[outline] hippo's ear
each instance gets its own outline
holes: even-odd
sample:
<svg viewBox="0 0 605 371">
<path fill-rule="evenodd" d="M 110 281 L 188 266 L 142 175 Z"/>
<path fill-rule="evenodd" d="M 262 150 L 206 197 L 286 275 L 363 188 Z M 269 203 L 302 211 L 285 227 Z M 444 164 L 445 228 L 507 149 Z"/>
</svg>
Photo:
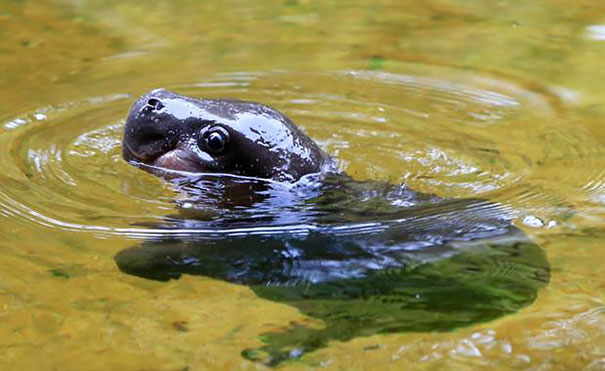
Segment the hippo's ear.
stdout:
<svg viewBox="0 0 605 371">
<path fill-rule="evenodd" d="M 167 281 L 171 279 L 176 279 L 180 278 L 181 274 L 176 268 L 171 260 L 167 259 L 166 255 L 157 254 L 157 250 L 146 248 L 145 244 L 141 246 L 136 246 L 122 250 L 114 256 L 114 260 L 122 272 L 144 278 L 160 281 Z"/>
</svg>

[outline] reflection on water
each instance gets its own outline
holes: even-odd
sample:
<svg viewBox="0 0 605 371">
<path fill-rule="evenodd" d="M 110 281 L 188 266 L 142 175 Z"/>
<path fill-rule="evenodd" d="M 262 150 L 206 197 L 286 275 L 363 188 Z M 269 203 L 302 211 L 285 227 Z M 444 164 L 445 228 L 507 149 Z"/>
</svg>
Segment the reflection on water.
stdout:
<svg viewBox="0 0 605 371">
<path fill-rule="evenodd" d="M 239 355 L 244 348 L 255 359 L 304 346 L 318 349 L 287 365 L 291 368 L 319 365 L 336 368 L 495 367 L 601 368 L 603 364 L 603 222 L 605 203 L 603 56 L 602 29 L 605 5 L 598 2 L 532 0 L 521 3 L 466 1 L 387 1 L 369 4 L 353 2 L 160 2 L 151 7 L 131 1 L 43 0 L 0 3 L 0 229 L 4 233 L 0 246 L 1 367 L 8 368 L 84 367 L 94 364 L 101 368 L 244 368 L 253 365 Z M 157 247 L 157 239 L 173 238 L 176 247 L 214 235 L 197 224 L 184 226 L 176 213 L 194 200 L 176 186 L 139 171 L 120 160 L 122 123 L 132 100 L 142 92 L 160 86 L 199 97 L 231 97 L 263 102 L 282 110 L 322 146 L 355 181 L 377 181 L 443 197 L 484 199 L 499 204 L 531 241 L 525 255 L 507 255 L 518 268 L 523 256 L 551 265 L 550 283 L 522 286 L 529 290 L 518 295 L 507 282 L 527 271 L 506 269 L 488 249 L 476 255 L 474 247 L 448 258 L 396 269 L 386 282 L 399 282 L 398 275 L 409 275 L 426 287 L 450 276 L 461 291 L 476 283 L 489 298 L 481 302 L 501 304 L 496 298 L 512 298 L 497 314 L 451 332 L 434 326 L 353 338 L 342 331 L 338 317 L 327 317 L 338 302 L 296 301 L 274 287 L 237 285 L 189 274 L 168 282 L 155 282 L 122 273 L 115 265 L 113 256 L 134 246 Z M 458 274 L 467 264 L 483 267 L 494 263 L 501 274 L 479 282 L 467 280 L 469 272 Z M 344 209 L 362 212 L 386 207 L 384 193 L 380 197 L 342 204 Z M 330 238 L 307 222 L 300 238 Z M 284 214 L 279 226 L 292 223 L 299 208 Z M 394 196 L 390 207 L 407 207 L 406 201 Z M 372 317 L 374 308 L 359 306 L 354 310 Z M 352 288 L 373 281 L 369 278 L 352 283 Z M 506 287 L 496 293 L 485 288 Z M 385 299 L 380 305 L 398 305 Z"/>
<path fill-rule="evenodd" d="M 599 41 L 605 41 L 605 25 L 592 25 L 588 27 L 587 28 L 587 34 L 588 38 Z"/>
<path fill-rule="evenodd" d="M 114 259 L 123 272 L 146 278 L 163 281 L 179 278 L 184 274 L 200 275 L 248 286 L 260 297 L 294 306 L 304 314 L 323 320 L 324 328 L 317 329 L 294 323 L 285 330 L 264 334 L 265 345 L 257 350 L 244 350 L 244 357 L 274 365 L 324 347 L 332 340 L 346 341 L 360 336 L 411 331 L 448 331 L 513 313 L 534 301 L 538 290 L 548 282 L 550 270 L 544 252 L 512 225 L 505 210 L 496 204 L 477 199 L 445 200 L 411 191 L 405 187 L 376 182 L 355 182 L 343 174 L 315 180 L 303 179 L 293 186 L 247 178 L 216 176 L 179 180 L 181 192 L 190 193 L 181 215 L 168 219 L 160 229 L 178 229 L 180 235 L 155 236 L 151 241 L 119 252 Z M 197 231 L 188 235 L 183 229 Z"/>
</svg>

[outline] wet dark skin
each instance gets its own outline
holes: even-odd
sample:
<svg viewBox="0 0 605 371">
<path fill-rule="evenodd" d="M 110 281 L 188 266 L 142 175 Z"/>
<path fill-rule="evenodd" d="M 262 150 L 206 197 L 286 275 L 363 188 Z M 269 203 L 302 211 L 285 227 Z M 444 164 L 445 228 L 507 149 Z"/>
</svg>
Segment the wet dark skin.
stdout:
<svg viewBox="0 0 605 371">
<path fill-rule="evenodd" d="M 119 252 L 114 259 L 123 272 L 150 279 L 161 280 L 177 279 L 183 274 L 200 275 L 248 286 L 260 297 L 296 307 L 304 314 L 323 321 L 324 328 L 313 328 L 297 322 L 282 331 L 263 334 L 263 347 L 241 351 L 245 358 L 274 366 L 325 346 L 332 340 L 344 341 L 360 336 L 407 331 L 448 331 L 510 314 L 533 302 L 539 289 L 549 282 L 549 267 L 544 252 L 511 223 L 511 217 L 501 205 L 479 199 L 445 199 L 384 182 L 358 182 L 335 169 L 330 158 L 283 114 L 263 104 L 219 99 L 195 99 L 158 89 L 141 96 L 131 109 L 124 131 L 123 152 L 124 159 L 171 182 L 180 194 L 178 215 L 166 216 L 166 222 L 154 225 L 161 237 Z"/>
<path fill-rule="evenodd" d="M 123 155 L 126 160 L 136 160 L 155 167 L 197 173 L 224 173 L 292 182 L 307 174 L 320 172 L 327 159 L 325 155 L 311 139 L 305 135 L 285 116 L 273 108 L 256 103 L 222 99 L 210 100 L 201 100 L 178 95 L 163 89 L 156 89 L 141 97 L 133 106 L 126 123 L 123 145 Z"/>
</svg>

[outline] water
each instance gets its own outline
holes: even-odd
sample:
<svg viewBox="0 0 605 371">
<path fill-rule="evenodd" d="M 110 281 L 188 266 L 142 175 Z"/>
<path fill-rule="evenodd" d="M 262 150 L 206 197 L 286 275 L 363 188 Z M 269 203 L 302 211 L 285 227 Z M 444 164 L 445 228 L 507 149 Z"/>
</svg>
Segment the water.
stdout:
<svg viewBox="0 0 605 371">
<path fill-rule="evenodd" d="M 241 355 L 242 350 L 263 347 L 263 335 L 297 325 L 320 329 L 326 324 L 285 304 L 264 299 L 248 288 L 197 276 L 161 283 L 124 274 L 115 266 L 113 255 L 159 234 L 147 225 L 164 222 L 184 196 L 168 184 L 123 162 L 120 157 L 121 128 L 130 104 L 142 91 L 161 86 L 199 97 L 231 97 L 262 102 L 282 110 L 320 144 L 356 180 L 379 180 L 446 197 L 478 197 L 502 204 L 513 216 L 513 220 L 545 253 L 551 268 L 550 283 L 538 291 L 537 299 L 518 312 L 449 332 L 402 332 L 358 337 L 345 342 L 335 340 L 287 366 L 292 367 L 325 366 L 331 368 L 484 367 L 603 368 L 605 357 L 602 250 L 605 194 L 603 60 L 605 52 L 602 35 L 605 7 L 595 2 L 531 1 L 522 4 L 448 1 L 359 3 L 260 2 L 227 2 L 200 4 L 184 0 L 147 6 L 136 2 L 67 1 L 5 2 L 0 7 L 0 228 L 4 237 L 0 243 L 0 309 L 2 314 L 0 363 L 6 368 L 88 367 L 103 368 L 256 368 Z"/>
</svg>

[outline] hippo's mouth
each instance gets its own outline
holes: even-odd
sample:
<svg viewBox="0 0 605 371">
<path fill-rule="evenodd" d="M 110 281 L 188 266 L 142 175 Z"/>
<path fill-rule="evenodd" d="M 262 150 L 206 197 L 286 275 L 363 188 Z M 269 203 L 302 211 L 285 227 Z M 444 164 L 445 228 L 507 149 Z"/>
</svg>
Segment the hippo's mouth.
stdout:
<svg viewBox="0 0 605 371">
<path fill-rule="evenodd" d="M 200 162 L 196 155 L 180 148 L 176 148 L 169 151 L 156 157 L 150 158 L 138 154 L 130 148 L 127 143 L 123 143 L 123 158 L 128 162 L 138 165 L 148 166 L 154 169 L 184 172 L 190 172 L 194 173 L 203 172 L 207 169 L 200 165 Z"/>
<path fill-rule="evenodd" d="M 177 148 L 176 148 L 156 158 L 151 164 L 155 167 L 163 169 L 188 172 L 203 172 L 205 169 L 200 165 L 199 160 L 195 155 L 190 152 Z"/>
</svg>

